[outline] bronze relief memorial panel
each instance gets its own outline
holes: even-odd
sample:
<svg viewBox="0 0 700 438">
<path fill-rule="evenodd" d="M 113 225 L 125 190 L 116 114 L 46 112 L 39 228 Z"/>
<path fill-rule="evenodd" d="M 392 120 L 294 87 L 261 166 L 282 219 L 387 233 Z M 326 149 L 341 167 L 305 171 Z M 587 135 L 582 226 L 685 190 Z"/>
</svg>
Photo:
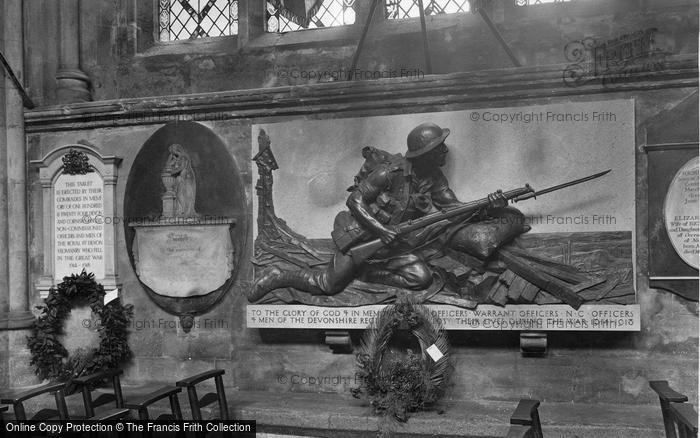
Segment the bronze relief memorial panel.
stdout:
<svg viewBox="0 0 700 438">
<path fill-rule="evenodd" d="M 248 327 L 363 328 L 376 310 L 406 294 L 431 305 L 444 315 L 443 324 L 452 329 L 639 330 L 639 315 L 634 286 L 634 109 L 632 100 L 614 100 L 603 102 L 588 102 L 364 118 L 285 122 L 253 126 L 254 160 L 258 168 L 255 258 L 256 280 L 248 292 Z M 579 183 L 561 188 L 559 184 L 574 181 Z"/>
</svg>

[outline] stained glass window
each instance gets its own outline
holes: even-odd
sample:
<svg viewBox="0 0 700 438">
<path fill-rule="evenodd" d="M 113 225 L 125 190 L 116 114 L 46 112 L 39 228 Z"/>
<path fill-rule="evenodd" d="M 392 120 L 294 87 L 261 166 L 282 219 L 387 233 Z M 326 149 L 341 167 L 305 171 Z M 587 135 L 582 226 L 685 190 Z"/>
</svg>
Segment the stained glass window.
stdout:
<svg viewBox="0 0 700 438">
<path fill-rule="evenodd" d="M 159 0 L 159 33 L 161 41 L 170 41 L 208 37 L 214 37 L 230 35 L 236 35 L 238 31 L 238 0 Z"/>
<path fill-rule="evenodd" d="M 278 7 L 272 2 L 267 1 L 267 32 L 285 32 L 346 25 L 354 24 L 355 20 L 355 0 L 324 0 L 320 5 L 319 9 L 309 21 L 306 27 L 299 24 L 286 17 L 282 7 Z"/>
<path fill-rule="evenodd" d="M 468 12 L 470 9 L 468 0 L 422 0 L 426 15 L 437 15 L 464 12 Z M 420 13 L 419 4 L 418 0 L 386 0 L 385 18 L 390 19 L 399 19 L 419 17 Z"/>
</svg>

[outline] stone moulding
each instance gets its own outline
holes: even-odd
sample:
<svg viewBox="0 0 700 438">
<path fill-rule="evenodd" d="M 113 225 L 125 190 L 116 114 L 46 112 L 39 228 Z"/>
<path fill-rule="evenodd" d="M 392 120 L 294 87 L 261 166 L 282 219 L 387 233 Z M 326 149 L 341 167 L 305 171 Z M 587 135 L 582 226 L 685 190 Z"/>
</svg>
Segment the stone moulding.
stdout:
<svg viewBox="0 0 700 438">
<path fill-rule="evenodd" d="M 499 101 L 589 95 L 604 93 L 694 87 L 698 86 L 698 55 L 671 55 L 656 69 L 628 73 L 621 81 L 605 86 L 597 81 L 574 87 L 565 85 L 562 75 L 568 64 L 533 67 L 525 67 L 425 76 L 421 78 L 396 78 L 367 81 L 337 82 L 195 94 L 123 99 L 45 107 L 25 112 L 25 128 L 27 133 L 89 129 L 102 127 L 159 124 L 180 120 L 219 120 L 376 110 L 396 110 L 397 105 L 435 107 L 453 104 L 490 104 Z"/>
</svg>

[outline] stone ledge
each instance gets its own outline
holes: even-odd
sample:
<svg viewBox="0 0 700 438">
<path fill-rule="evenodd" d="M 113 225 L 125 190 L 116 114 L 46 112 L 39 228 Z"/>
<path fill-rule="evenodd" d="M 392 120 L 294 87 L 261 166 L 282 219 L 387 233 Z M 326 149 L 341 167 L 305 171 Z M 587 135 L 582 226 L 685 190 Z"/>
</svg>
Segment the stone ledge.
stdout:
<svg viewBox="0 0 700 438">
<path fill-rule="evenodd" d="M 380 425 L 379 418 L 372 415 L 368 405 L 345 394 L 321 393 L 288 393 L 234 391 L 229 389 L 227 396 L 231 418 L 257 420 L 258 432 L 289 435 L 336 438 L 353 437 L 375 437 Z M 554 403 L 543 401 L 539 410 L 545 437 L 597 438 L 603 436 L 607 438 L 639 438 L 663 436 L 663 422 L 659 405 L 630 405 Z M 413 414 L 407 423 L 395 426 L 396 437 L 504 437 L 508 428 L 510 416 L 517 404 L 517 400 L 507 401 L 444 401 L 433 410 Z M 139 387 L 123 386 L 123 391 L 127 400 L 154 390 L 163 385 L 154 383 Z M 70 414 L 82 414 L 83 405 L 80 393 L 66 397 Z M 156 403 L 150 411 L 152 419 L 170 410 L 167 399 Z M 38 407 L 51 406 L 53 399 L 47 395 L 38 402 L 27 406 L 27 412 L 34 412 Z M 191 418 L 187 395 L 181 392 L 179 397 L 184 417 Z M 204 418 L 216 418 L 217 407 L 202 409 Z M 438 408 L 444 411 L 438 414 Z"/>
<path fill-rule="evenodd" d="M 139 125 L 149 125 L 186 120 L 213 121 L 281 116 L 301 116 L 311 114 L 345 113 L 349 111 L 394 110 L 399 106 L 430 108 L 454 104 L 478 106 L 483 105 L 493 106 L 494 102 L 600 94 L 673 88 L 698 87 L 698 58 L 694 53 L 668 57 L 658 70 L 647 70 L 631 73 L 620 82 L 604 87 L 599 80 L 576 87 L 566 85 L 561 77 L 568 64 L 507 68 L 460 73 L 428 75 L 421 78 L 395 78 L 361 81 L 342 81 L 258 89 L 113 100 L 44 107 L 24 112 L 26 133 Z"/>
</svg>

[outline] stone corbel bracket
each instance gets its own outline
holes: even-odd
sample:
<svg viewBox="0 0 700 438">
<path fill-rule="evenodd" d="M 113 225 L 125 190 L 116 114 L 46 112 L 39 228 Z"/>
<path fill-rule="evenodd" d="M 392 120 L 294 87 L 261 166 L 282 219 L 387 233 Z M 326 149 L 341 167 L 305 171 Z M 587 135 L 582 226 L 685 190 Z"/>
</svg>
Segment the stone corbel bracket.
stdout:
<svg viewBox="0 0 700 438">
<path fill-rule="evenodd" d="M 352 343 L 349 331 L 345 330 L 325 330 L 324 337 L 326 346 L 327 344 L 334 354 L 347 354 L 352 353 L 353 349 Z"/>
<path fill-rule="evenodd" d="M 545 357 L 547 350 L 547 332 L 520 332 L 520 349 L 522 357 Z"/>
<path fill-rule="evenodd" d="M 116 247 L 116 226 L 121 222 L 117 216 L 115 200 L 119 166 L 123 158 L 115 156 L 103 156 L 93 147 L 81 144 L 68 144 L 54 149 L 39 160 L 31 160 L 30 165 L 39 169 L 39 176 L 42 189 L 42 223 L 43 273 L 35 284 L 42 298 L 46 298 L 50 289 L 56 282 L 55 278 L 54 253 L 55 249 L 54 222 L 55 217 L 53 192 L 55 183 L 64 170 L 62 158 L 71 150 L 81 152 L 87 156 L 90 167 L 101 176 L 103 181 L 104 237 L 104 253 L 105 273 L 104 278 L 95 278 L 97 282 L 102 284 L 106 290 L 118 289 L 121 285 L 118 278 L 115 254 Z"/>
</svg>

